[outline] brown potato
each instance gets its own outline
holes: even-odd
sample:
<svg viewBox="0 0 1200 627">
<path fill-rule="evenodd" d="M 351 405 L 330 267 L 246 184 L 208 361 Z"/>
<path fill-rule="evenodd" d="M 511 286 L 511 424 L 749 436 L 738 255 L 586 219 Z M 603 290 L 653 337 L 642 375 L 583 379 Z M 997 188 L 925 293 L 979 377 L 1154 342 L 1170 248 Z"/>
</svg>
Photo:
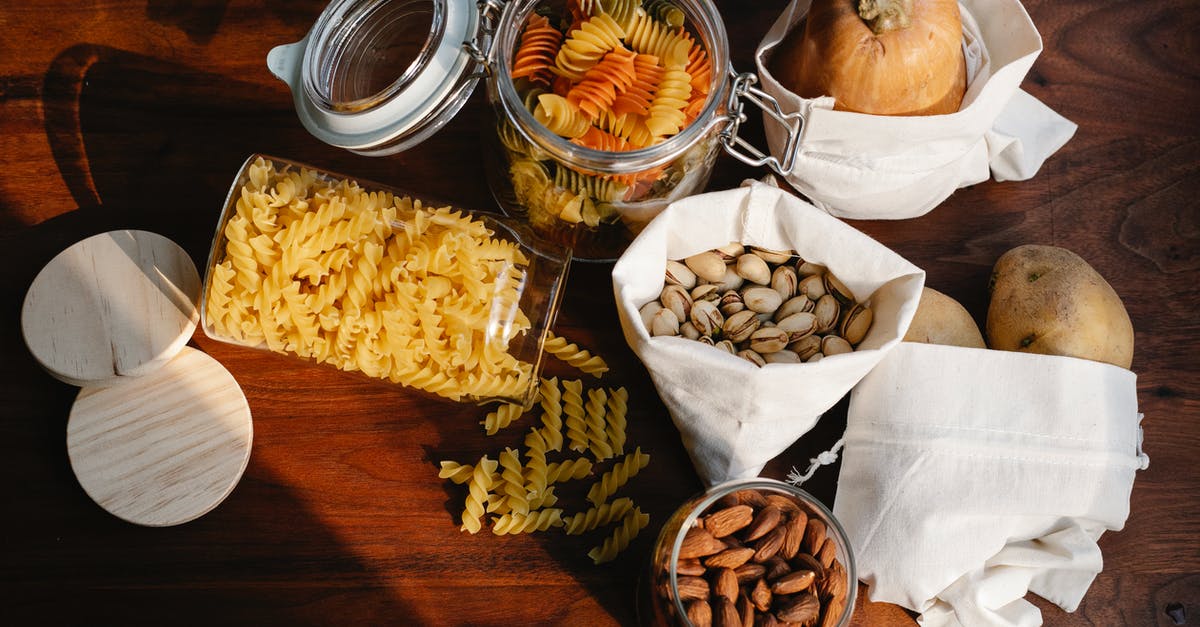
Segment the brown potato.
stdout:
<svg viewBox="0 0 1200 627">
<path fill-rule="evenodd" d="M 1132 362 L 1134 335 L 1130 318 L 1118 295 L 1099 273 L 1077 254 L 1063 248 L 1043 245 L 1023 245 L 1008 251 L 997 260 L 992 273 L 991 295 L 986 324 L 986 332 L 989 346 L 995 349 L 1077 357 L 1129 368 Z"/>
<path fill-rule="evenodd" d="M 916 313 L 903 341 L 978 348 L 986 348 L 984 340 L 978 326 L 972 317 L 958 301 L 932 288 L 924 287 Z"/>
</svg>

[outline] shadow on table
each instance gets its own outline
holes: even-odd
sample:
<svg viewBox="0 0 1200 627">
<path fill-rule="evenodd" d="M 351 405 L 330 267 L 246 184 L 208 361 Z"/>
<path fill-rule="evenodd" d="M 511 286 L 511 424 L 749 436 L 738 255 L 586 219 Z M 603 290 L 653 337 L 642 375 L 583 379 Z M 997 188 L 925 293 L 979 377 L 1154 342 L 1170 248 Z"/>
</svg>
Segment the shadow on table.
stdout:
<svg viewBox="0 0 1200 627">
<path fill-rule="evenodd" d="M 185 248 L 201 270 L 226 191 L 241 162 L 253 151 L 314 152 L 322 149 L 296 125 L 286 89 L 244 82 L 98 45 L 79 45 L 61 52 L 44 77 L 43 94 L 46 133 L 59 169 L 79 208 L 36 225 L 0 232 L 0 277 L 9 288 L 0 299 L 0 347 L 7 359 L 0 391 L 6 406 L 0 427 L 6 450 L 0 467 L 19 480 L 9 485 L 1 534 L 5 539 L 4 600 L 0 621 L 9 624 L 64 624 L 219 623 L 238 616 L 262 623 L 286 620 L 307 624 L 317 613 L 349 616 L 379 624 L 410 614 L 406 604 L 386 582 L 387 575 L 346 548 L 290 484 L 253 454 L 239 486 L 219 508 L 195 521 L 171 528 L 142 528 L 120 521 L 92 503 L 75 480 L 66 455 L 65 426 L 76 389 L 55 380 L 40 370 L 21 342 L 19 318 L 23 296 L 40 268 L 62 249 L 93 234 L 119 228 L 145 229 L 167 236 Z"/>
</svg>

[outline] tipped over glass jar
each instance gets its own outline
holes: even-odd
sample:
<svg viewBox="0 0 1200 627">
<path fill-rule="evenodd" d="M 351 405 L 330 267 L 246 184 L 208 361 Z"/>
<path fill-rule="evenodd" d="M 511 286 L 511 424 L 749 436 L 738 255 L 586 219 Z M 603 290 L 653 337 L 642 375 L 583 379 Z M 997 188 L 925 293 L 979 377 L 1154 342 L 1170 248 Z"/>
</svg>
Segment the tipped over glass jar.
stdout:
<svg viewBox="0 0 1200 627">
<path fill-rule="evenodd" d="M 539 234 L 571 248 L 577 260 L 614 260 L 643 225 L 674 200 L 703 191 L 721 147 L 740 160 L 786 175 L 790 168 L 737 136 L 747 102 L 759 107 L 786 128 L 791 145 L 799 137 L 800 117 L 783 114 L 777 103 L 757 88 L 754 74 L 738 74 L 730 67 L 726 32 L 716 7 L 707 0 L 424 0 L 334 0 L 302 41 L 275 48 L 268 56 L 268 68 L 291 86 L 298 116 L 309 131 L 327 143 L 366 155 L 389 155 L 406 149 L 432 135 L 462 108 L 479 79 L 486 78 L 495 132 L 485 133 L 488 180 L 493 195 L 505 213 L 525 218 Z"/>
</svg>

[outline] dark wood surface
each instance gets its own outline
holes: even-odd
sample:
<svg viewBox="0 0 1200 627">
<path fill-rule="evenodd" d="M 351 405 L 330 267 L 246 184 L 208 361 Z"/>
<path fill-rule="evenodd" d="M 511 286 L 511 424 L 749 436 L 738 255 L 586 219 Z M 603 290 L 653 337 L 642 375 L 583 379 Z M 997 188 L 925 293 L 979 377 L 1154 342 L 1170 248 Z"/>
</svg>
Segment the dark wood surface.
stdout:
<svg viewBox="0 0 1200 627">
<path fill-rule="evenodd" d="M 6 289 L 0 301 L 0 471 L 6 480 L 0 529 L 0 623 L 9 624 L 574 624 L 634 624 L 636 582 L 658 529 L 674 507 L 701 487 L 643 368 L 622 340 L 611 295 L 610 266 L 577 264 L 571 274 L 557 330 L 603 355 L 613 367 L 605 382 L 630 389 L 630 440 L 652 453 L 652 464 L 625 489 L 652 517 L 650 526 L 616 562 L 597 567 L 585 554 L 600 538 L 547 533 L 507 538 L 458 532 L 463 489 L 436 478 L 438 459 L 468 460 L 519 443 L 521 428 L 487 439 L 477 424 L 485 410 L 431 400 L 302 361 L 221 344 L 196 333 L 192 344 L 225 364 L 243 387 L 253 413 L 255 437 L 251 461 L 239 486 L 216 511 L 178 528 L 133 527 L 105 513 L 80 489 L 65 455 L 65 423 L 76 389 L 53 380 L 36 366 L 20 338 L 21 299 L 36 273 L 54 254 L 83 237 L 115 228 L 143 228 L 175 239 L 202 267 L 225 192 L 244 156 L 256 151 L 276 154 L 485 209 L 491 208 L 477 141 L 486 104 L 480 93 L 449 126 L 417 148 L 390 158 L 366 158 L 325 146 L 299 126 L 287 88 L 268 73 L 263 59 L 271 46 L 300 39 L 324 5 L 319 1 L 122 0 L 100 3 L 43 0 L 0 3 L 0 272 Z M 1151 467 L 1138 475 L 1126 528 L 1102 536 L 1105 568 L 1074 615 L 1037 599 L 1048 625 L 1168 625 L 1167 605 L 1182 603 L 1189 624 L 1200 624 L 1200 401 L 1200 360 L 1197 356 L 1200 252 L 1200 6 L 1190 0 L 1136 2 L 1031 0 L 1026 3 L 1046 46 L 1023 86 L 1079 126 L 1078 134 L 1031 181 L 981 184 L 959 191 L 928 216 L 908 221 L 852 223 L 928 271 L 928 284 L 959 299 L 982 323 L 988 270 L 1001 252 L 1023 243 L 1057 244 L 1078 252 L 1106 277 L 1123 298 L 1136 327 L 1135 370 Z M 751 52 L 785 2 L 721 2 L 738 68 L 752 69 Z M 845 419 L 843 402 L 809 435 L 769 465 L 764 474 L 779 478 L 833 441 Z M 893 605 L 859 603 L 856 625 L 912 624 L 909 614 Z M 725 188 L 761 173 L 723 156 L 710 186 Z M 830 467 L 808 485 L 826 504 L 833 501 L 837 471 Z"/>
</svg>

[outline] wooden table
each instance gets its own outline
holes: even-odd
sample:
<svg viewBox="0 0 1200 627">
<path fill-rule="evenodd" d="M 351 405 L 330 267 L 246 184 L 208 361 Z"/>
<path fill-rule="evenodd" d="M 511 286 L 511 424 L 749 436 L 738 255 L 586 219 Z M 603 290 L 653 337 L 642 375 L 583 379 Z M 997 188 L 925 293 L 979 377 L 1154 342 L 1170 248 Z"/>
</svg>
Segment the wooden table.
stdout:
<svg viewBox="0 0 1200 627">
<path fill-rule="evenodd" d="M 64 445 L 65 423 L 76 390 L 40 371 L 22 343 L 18 321 L 22 297 L 36 273 L 55 253 L 86 236 L 116 228 L 142 228 L 177 241 L 202 266 L 225 192 L 242 159 L 256 151 L 286 156 L 482 208 L 492 207 L 478 153 L 482 92 L 446 128 L 417 148 L 390 158 L 365 158 L 321 144 L 298 124 L 287 88 L 268 73 L 263 59 L 271 46 L 300 39 L 323 7 L 323 1 L 118 0 L 102 3 L 43 0 L 0 5 L 0 276 L 8 287 L 0 308 L 1 399 L 0 468 L 8 481 L 0 526 L 0 624 L 269 623 L 391 624 L 635 624 L 634 588 L 652 542 L 666 515 L 701 486 L 642 366 L 622 341 L 611 293 L 608 265 L 575 265 L 557 331 L 602 354 L 613 367 L 605 382 L 631 391 L 630 440 L 652 453 L 652 464 L 626 488 L 653 521 L 617 562 L 597 567 L 585 554 L 598 539 L 546 533 L 515 537 L 462 534 L 456 521 L 465 491 L 436 477 L 438 459 L 468 460 L 519 442 L 519 428 L 486 438 L 477 424 L 484 410 L 431 400 L 302 361 L 221 344 L 197 332 L 191 344 L 225 364 L 248 396 L 256 431 L 251 461 L 239 486 L 217 510 L 177 528 L 142 528 L 122 522 L 90 502 L 71 472 Z M 961 300 L 982 322 L 990 264 L 1018 243 L 1045 243 L 1070 247 L 1093 264 L 1124 299 L 1138 335 L 1134 363 L 1151 467 L 1138 475 L 1127 526 L 1100 539 L 1107 567 L 1073 616 L 1039 599 L 1047 625 L 1171 625 L 1166 606 L 1183 603 L 1191 625 L 1200 620 L 1200 463 L 1200 359 L 1196 359 L 1200 217 L 1200 46 L 1200 6 L 1186 0 L 1154 2 L 1026 2 L 1046 46 L 1023 86 L 1079 126 L 1078 134 L 1031 181 L 981 184 L 962 190 L 919 220 L 852 223 L 928 271 L 928 284 Z M 750 69 L 753 48 L 785 2 L 766 0 L 748 3 L 722 2 L 737 68 Z M 844 401 L 809 435 L 769 465 L 764 474 L 779 478 L 834 440 L 846 413 Z M 910 615 L 896 606 L 859 602 L 856 625 L 912 624 Z M 725 188 L 762 173 L 722 156 L 710 186 Z M 808 487 L 828 504 L 833 500 L 837 470 L 822 469 Z"/>
</svg>

